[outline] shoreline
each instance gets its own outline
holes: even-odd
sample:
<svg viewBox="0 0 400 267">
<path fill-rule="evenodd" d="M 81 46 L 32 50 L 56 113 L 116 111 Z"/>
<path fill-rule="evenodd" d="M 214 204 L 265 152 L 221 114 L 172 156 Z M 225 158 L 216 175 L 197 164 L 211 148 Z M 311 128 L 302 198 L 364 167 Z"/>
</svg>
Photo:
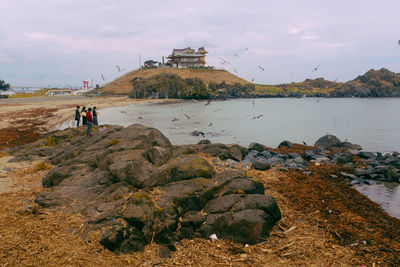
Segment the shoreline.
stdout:
<svg viewBox="0 0 400 267">
<path fill-rule="evenodd" d="M 396 237 L 400 224 L 400 220 L 390 217 L 377 205 L 351 187 L 341 178 L 332 179 L 331 175 L 336 173 L 341 169 L 336 166 L 315 165 L 310 166 L 313 176 L 306 176 L 296 171 L 282 172 L 274 168 L 267 171 L 250 170 L 251 175 L 264 183 L 267 192 L 277 199 L 283 212 L 283 219 L 274 229 L 269 239 L 263 243 L 243 248 L 241 253 L 251 256 L 258 264 L 268 262 L 273 266 L 302 264 L 359 265 L 364 264 L 369 267 L 374 263 L 392 265 L 396 264 L 396 255 L 400 246 L 400 241 Z M 53 233 L 63 234 L 63 242 L 70 242 L 76 244 L 77 248 L 68 248 L 68 252 L 80 256 L 74 260 L 75 264 L 89 263 L 83 258 L 108 266 L 118 263 L 123 264 L 139 264 L 146 260 L 155 264 L 161 261 L 157 254 L 158 248 L 153 244 L 146 248 L 145 252 L 118 256 L 106 250 L 101 250 L 101 246 L 94 242 L 88 243 L 82 242 L 79 236 L 68 234 L 67 229 L 80 222 L 78 218 L 59 213 L 53 214 L 45 210 L 40 211 L 42 215 L 35 215 L 24 210 L 37 193 L 44 190 L 41 186 L 41 179 L 48 170 L 42 168 L 36 171 L 38 162 L 22 164 L 7 173 L 14 185 L 13 192 L 0 193 L 0 199 L 3 203 L 1 222 L 5 227 L 0 230 L 0 236 L 11 237 L 17 238 L 20 242 L 14 244 L 7 242 L 3 244 L 0 250 L 7 251 L 7 246 L 12 247 L 13 254 L 3 256 L 7 263 L 20 264 L 33 257 L 32 262 L 43 263 L 44 259 L 55 264 L 62 262 L 67 263 L 64 247 Z M 54 124 L 48 120 L 60 121 L 65 118 L 72 118 L 76 103 L 50 104 L 44 109 L 37 105 L 17 105 L 8 111 L 18 125 L 25 124 L 25 131 L 30 122 L 32 128 L 28 135 L 37 128 L 49 131 Z M 228 259 L 238 259 L 232 249 L 238 246 L 220 239 L 215 243 L 197 239 L 193 241 L 184 240 L 185 247 L 178 246 L 173 258 L 164 260 L 164 264 L 196 260 L 193 250 L 213 264 L 220 262 L 229 263 Z M 100 105 L 95 101 L 86 101 L 103 108 L 137 103 L 138 101 L 116 101 L 112 98 L 108 98 Z M 29 120 L 24 117 L 26 109 L 41 110 L 40 116 L 32 116 Z M 36 254 L 24 253 L 24 245 L 37 246 L 33 252 L 40 251 Z M 38 235 L 43 235 L 44 228 L 47 242 L 37 239 Z M 29 231 L 23 231 L 21 222 L 27 222 Z M 58 257 L 58 261 L 54 258 L 49 259 L 53 251 Z M 21 145 L 30 139 L 24 139 L 14 145 Z M 0 121 L 0 127 L 4 123 L 9 129 L 15 127 Z M 50 248 L 48 253 L 39 249 L 44 247 Z M 12 205 L 4 205 L 6 203 L 15 203 L 16 208 L 12 209 Z M 221 166 L 214 162 L 215 168 L 226 168 Z M 286 152 L 284 148 L 275 150 L 282 153 Z M 25 235 L 33 241 L 27 242 Z M 4 160 L 8 155 L 2 155 Z M 56 229 L 51 224 L 58 225 Z M 214 249 L 216 243 L 220 246 Z M 90 255 L 96 255 L 97 259 Z"/>
</svg>

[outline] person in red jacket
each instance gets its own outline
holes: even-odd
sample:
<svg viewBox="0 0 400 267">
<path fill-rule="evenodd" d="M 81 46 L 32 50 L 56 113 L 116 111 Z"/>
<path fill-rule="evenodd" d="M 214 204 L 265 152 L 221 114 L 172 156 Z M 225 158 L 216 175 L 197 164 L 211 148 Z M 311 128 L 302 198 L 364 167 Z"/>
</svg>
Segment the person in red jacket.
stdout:
<svg viewBox="0 0 400 267">
<path fill-rule="evenodd" d="M 87 131 L 87 136 L 92 136 L 91 130 L 92 132 L 93 117 L 91 111 L 93 110 L 90 108 L 89 107 L 86 115 Z"/>
</svg>

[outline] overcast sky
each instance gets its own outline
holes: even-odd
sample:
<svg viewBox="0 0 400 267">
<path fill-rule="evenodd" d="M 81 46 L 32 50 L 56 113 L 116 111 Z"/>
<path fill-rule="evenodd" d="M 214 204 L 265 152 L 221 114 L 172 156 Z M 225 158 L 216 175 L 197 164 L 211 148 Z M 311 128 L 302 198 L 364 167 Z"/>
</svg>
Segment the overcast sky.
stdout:
<svg viewBox="0 0 400 267">
<path fill-rule="evenodd" d="M 162 0 L 158 1 L 110 0 L 0 0 L 0 78 L 16 86 L 82 86 L 82 80 L 93 79 L 95 83 L 103 84 L 101 73 L 108 82 L 128 71 L 138 68 L 140 53 L 142 62 L 149 59 L 160 61 L 162 56 L 168 56 L 174 48 L 204 46 L 209 53 L 206 57 L 207 64 L 222 69 L 219 57 L 229 61 L 235 66 L 239 76 L 248 80 L 254 78 L 257 83 L 275 84 L 320 77 L 331 80 L 348 81 L 372 68 L 378 69 L 384 67 L 400 73 L 400 0 L 282 0 L 278 1 L 256 0 L 195 0 Z M 117 72 L 115 65 L 127 68 L 125 72 Z M 316 65 L 320 65 L 317 71 L 311 72 Z M 258 69 L 259 64 L 265 71 Z"/>
</svg>

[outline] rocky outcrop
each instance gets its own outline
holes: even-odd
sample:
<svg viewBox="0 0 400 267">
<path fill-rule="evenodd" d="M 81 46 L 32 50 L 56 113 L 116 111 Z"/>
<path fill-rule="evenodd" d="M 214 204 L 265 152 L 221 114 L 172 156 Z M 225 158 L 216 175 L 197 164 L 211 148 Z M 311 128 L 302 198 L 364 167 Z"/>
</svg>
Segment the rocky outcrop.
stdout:
<svg viewBox="0 0 400 267">
<path fill-rule="evenodd" d="M 126 128 L 115 126 L 108 127 L 102 132 L 95 132 L 92 137 L 87 137 L 83 128 L 63 130 L 51 133 L 27 149 L 17 152 L 21 158 L 32 157 L 42 157 L 43 153 L 56 166 L 43 178 L 43 186 L 52 189 L 38 194 L 35 201 L 43 207 L 54 209 L 62 208 L 68 212 L 82 214 L 86 222 L 78 232 L 85 238 L 90 232 L 97 231 L 103 246 L 117 253 L 126 253 L 142 250 L 147 243 L 156 242 L 173 250 L 174 242 L 183 238 L 200 237 L 206 238 L 213 234 L 233 241 L 250 244 L 259 242 L 268 235 L 271 229 L 281 217 L 280 211 L 276 202 L 273 198 L 264 194 L 263 184 L 246 175 L 244 171 L 235 170 L 218 172 L 198 152 L 208 153 L 228 160 L 241 160 L 247 153 L 247 149 L 236 145 L 211 144 L 207 143 L 188 146 L 172 146 L 167 138 L 156 129 L 137 124 Z M 52 147 L 46 143 L 50 137 L 52 141 Z"/>
</svg>

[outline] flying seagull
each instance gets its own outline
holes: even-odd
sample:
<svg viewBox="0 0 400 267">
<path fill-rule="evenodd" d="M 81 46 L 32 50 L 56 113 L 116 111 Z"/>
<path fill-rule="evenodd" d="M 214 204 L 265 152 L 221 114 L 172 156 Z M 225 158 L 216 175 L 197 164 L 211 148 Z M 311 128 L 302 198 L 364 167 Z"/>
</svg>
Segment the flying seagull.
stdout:
<svg viewBox="0 0 400 267">
<path fill-rule="evenodd" d="M 105 78 L 103 74 L 101 74 L 101 77 L 104 82 L 105 80 Z"/>
<path fill-rule="evenodd" d="M 233 70 L 235 73 L 239 73 L 238 72 L 233 66 Z"/>
<path fill-rule="evenodd" d="M 253 119 L 258 119 L 264 116 L 261 114 L 259 115 L 257 115 L 252 118 Z"/>
<path fill-rule="evenodd" d="M 121 68 L 117 65 L 115 65 L 118 71 L 121 72 L 123 70 L 125 70 L 125 68 Z"/>
<path fill-rule="evenodd" d="M 218 57 L 225 63 L 231 65 L 231 63 L 221 57 Z"/>
<path fill-rule="evenodd" d="M 235 53 L 233 53 L 234 56 L 239 57 L 239 55 Z"/>
<path fill-rule="evenodd" d="M 187 114 L 183 114 L 188 118 L 186 119 L 190 119 L 190 115 L 189 117 Z"/>
<path fill-rule="evenodd" d="M 252 78 L 251 81 L 254 82 L 255 78 Z"/>
<path fill-rule="evenodd" d="M 398 40 L 398 44 L 400 45 L 400 40 Z"/>
<path fill-rule="evenodd" d="M 257 67 L 261 70 L 264 71 L 264 68 L 260 66 Z"/>
<path fill-rule="evenodd" d="M 213 125 L 212 121 L 208 126 L 208 127 L 212 127 Z"/>
<path fill-rule="evenodd" d="M 317 65 L 312 71 L 312 72 L 317 71 L 320 65 Z"/>
</svg>

